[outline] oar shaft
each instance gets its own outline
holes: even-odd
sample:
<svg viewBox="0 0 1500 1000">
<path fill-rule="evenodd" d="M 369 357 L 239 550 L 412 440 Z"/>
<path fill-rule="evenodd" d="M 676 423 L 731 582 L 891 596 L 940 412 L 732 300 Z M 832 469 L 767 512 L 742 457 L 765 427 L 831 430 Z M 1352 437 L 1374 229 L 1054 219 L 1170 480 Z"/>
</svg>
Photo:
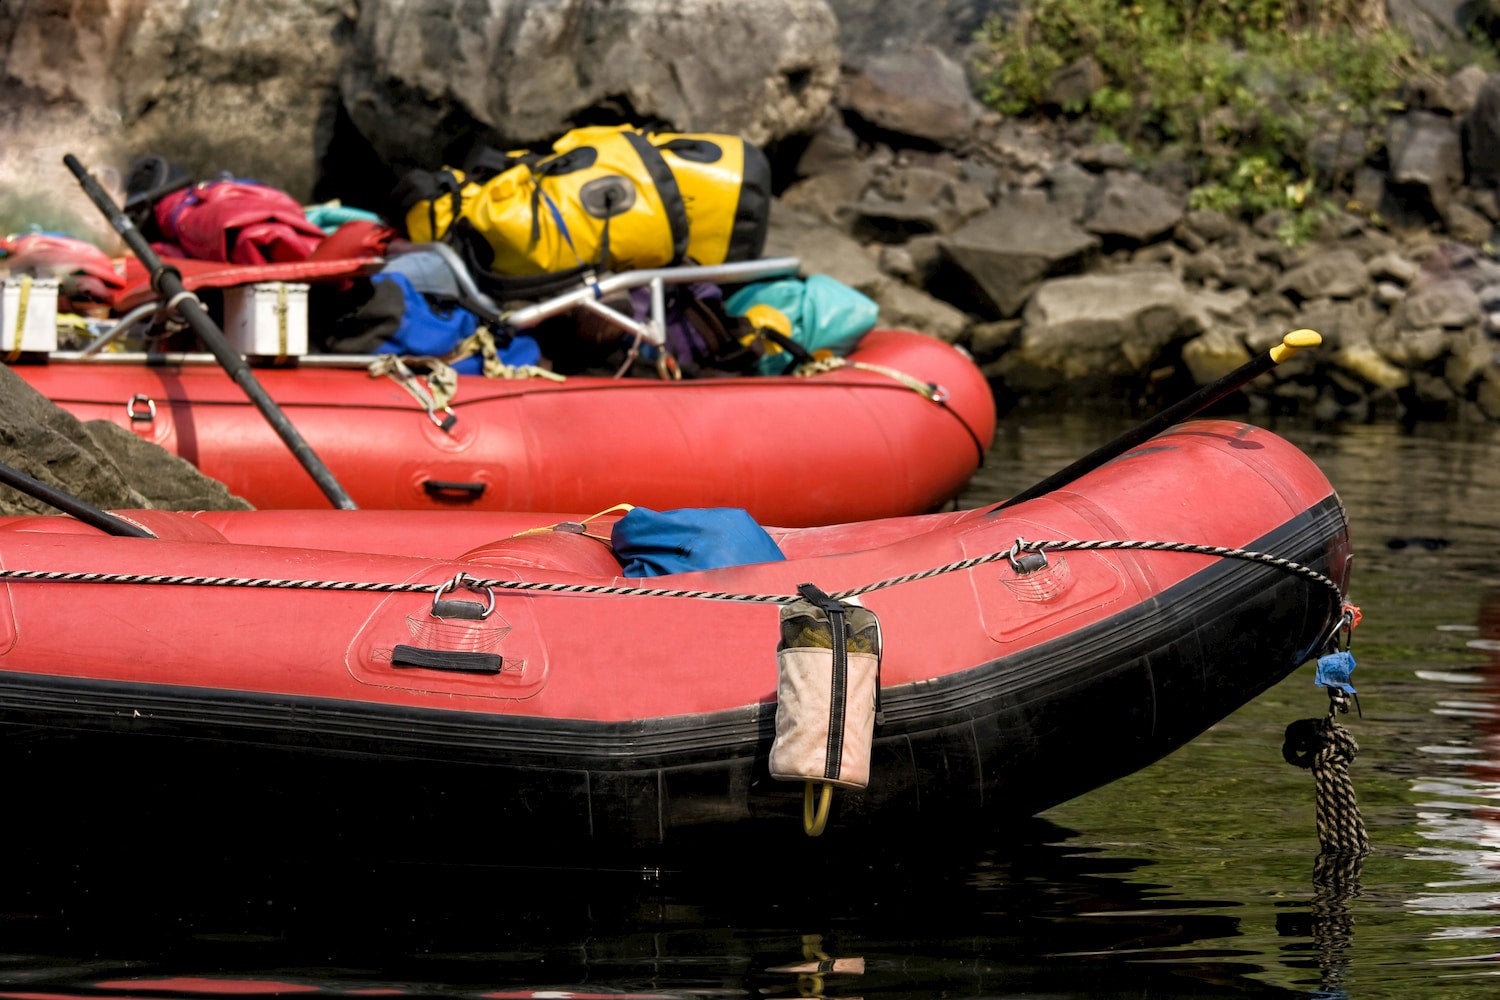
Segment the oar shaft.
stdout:
<svg viewBox="0 0 1500 1000">
<path fill-rule="evenodd" d="M 148 538 L 156 537 L 140 526 L 86 503 L 4 463 L 0 463 L 0 482 L 112 535 Z"/>
<path fill-rule="evenodd" d="M 161 300 L 178 311 L 231 377 L 257 408 L 333 504 L 340 509 L 355 509 L 355 504 L 333 475 L 258 381 L 244 358 L 229 344 L 225 336 L 194 295 L 186 293 L 179 271 L 163 263 L 145 237 L 73 154 L 65 154 L 64 162 L 88 195 L 151 275 L 152 286 Z"/>
<path fill-rule="evenodd" d="M 1121 435 L 1036 484 L 1001 503 L 997 509 L 1002 509 L 1039 497 L 1062 487 L 1231 394 L 1302 349 L 1315 346 L 1322 340 L 1315 331 L 1301 329 L 1286 334 L 1281 343 L 1142 422 Z"/>
</svg>

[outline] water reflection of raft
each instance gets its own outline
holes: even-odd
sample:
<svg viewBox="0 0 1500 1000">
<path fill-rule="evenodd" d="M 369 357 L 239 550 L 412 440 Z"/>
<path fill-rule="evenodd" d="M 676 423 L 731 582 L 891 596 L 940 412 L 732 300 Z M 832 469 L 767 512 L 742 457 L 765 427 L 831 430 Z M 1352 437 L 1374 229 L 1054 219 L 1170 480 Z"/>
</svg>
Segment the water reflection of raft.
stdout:
<svg viewBox="0 0 1500 1000">
<path fill-rule="evenodd" d="M 65 734 L 112 761 L 133 746 L 169 747 L 175 768 L 229 759 L 232 773 L 309 789 L 308 810 L 376 805 L 410 815 L 423 794 L 484 823 L 499 857 L 514 861 L 547 845 L 675 843 L 726 830 L 798 830 L 803 788 L 768 775 L 777 704 L 778 608 L 806 581 L 877 614 L 883 643 L 869 786 L 836 794 L 826 839 L 918 822 L 936 825 L 1034 813 L 1142 768 L 1189 741 L 1318 653 L 1339 621 L 1351 550 L 1337 494 L 1309 458 L 1272 433 L 1228 421 L 1198 421 L 1165 433 L 1060 490 L 1010 506 L 771 532 L 787 559 L 644 580 L 623 578 L 611 547 L 590 535 L 553 529 L 557 515 L 395 511 L 133 512 L 158 538 L 115 537 L 64 516 L 0 520 L 0 715 L 12 732 Z"/>
</svg>

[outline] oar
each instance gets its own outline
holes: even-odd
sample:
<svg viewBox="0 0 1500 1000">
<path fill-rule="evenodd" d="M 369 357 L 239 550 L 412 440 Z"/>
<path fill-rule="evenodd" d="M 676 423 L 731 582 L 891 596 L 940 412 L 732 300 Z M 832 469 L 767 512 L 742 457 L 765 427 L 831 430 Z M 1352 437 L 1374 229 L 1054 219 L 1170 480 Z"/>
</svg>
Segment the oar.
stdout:
<svg viewBox="0 0 1500 1000">
<path fill-rule="evenodd" d="M 996 509 L 1001 509 L 1027 501 L 1058 489 L 1100 466 L 1232 393 L 1301 350 L 1318 346 L 1322 337 L 1311 329 L 1298 329 L 1285 334 L 1281 342 L 1264 353 L 1198 390 L 1033 486 L 1001 503 Z"/>
<path fill-rule="evenodd" d="M 152 286 L 161 300 L 181 314 L 227 372 L 256 406 L 334 505 L 341 509 L 355 509 L 355 504 L 255 377 L 248 364 L 229 344 L 225 336 L 195 296 L 185 290 L 180 272 L 164 264 L 144 236 L 73 154 L 65 154 L 64 162 L 96 205 L 150 273 Z"/>
<path fill-rule="evenodd" d="M 0 463 L 0 482 L 77 518 L 112 535 L 151 538 L 156 537 L 143 528 L 61 491 L 4 463 Z"/>
</svg>

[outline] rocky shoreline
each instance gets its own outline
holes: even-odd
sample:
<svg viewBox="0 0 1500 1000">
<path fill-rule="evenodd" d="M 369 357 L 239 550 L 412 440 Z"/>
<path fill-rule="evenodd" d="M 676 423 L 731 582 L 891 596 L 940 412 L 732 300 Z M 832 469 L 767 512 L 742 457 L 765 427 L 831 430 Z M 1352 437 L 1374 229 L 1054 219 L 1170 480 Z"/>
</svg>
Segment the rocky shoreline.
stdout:
<svg viewBox="0 0 1500 1000">
<path fill-rule="evenodd" d="M 869 145 L 845 122 L 894 119 L 879 103 L 888 98 L 907 107 L 908 131 L 945 116 L 942 108 L 916 108 L 900 88 L 845 87 L 840 114 L 818 134 L 801 161 L 802 176 L 782 194 L 772 240 L 774 249 L 828 264 L 828 272 L 878 299 L 883 321 L 921 328 L 967 347 L 991 377 L 1002 405 L 1043 406 L 1104 398 L 1130 405 L 1207 383 L 1302 327 L 1318 331 L 1325 343 L 1246 390 L 1253 406 L 1335 419 L 1500 419 L 1500 269 L 1490 244 L 1498 213 L 1493 188 L 1457 180 L 1476 176 L 1459 136 L 1488 116 L 1500 93 L 1500 80 L 1471 67 L 1457 74 L 1394 129 L 1388 169 L 1361 172 L 1361 196 L 1381 212 L 1359 212 L 1355 203 L 1324 221 L 1312 240 L 1296 246 L 1279 237 L 1274 215 L 1244 223 L 1217 212 L 1189 209 L 1186 189 L 1177 179 L 1136 170 L 1123 147 L 1088 143 L 1082 127 L 1007 121 L 980 112 L 963 146 L 938 150 Z"/>
<path fill-rule="evenodd" d="M 0 39 L 7 85 L 19 97 L 0 125 L 55 176 L 62 143 L 105 165 L 148 151 L 207 174 L 229 168 L 309 199 L 333 197 L 371 208 L 403 169 L 459 158 L 469 143 L 531 143 L 587 120 L 662 121 L 682 131 L 735 131 L 771 153 L 778 183 L 767 254 L 790 254 L 876 299 L 884 326 L 910 326 L 967 348 L 989 375 L 1002 409 L 1098 402 L 1136 408 L 1211 380 L 1303 326 L 1320 332 L 1325 341 L 1247 391 L 1252 407 L 1308 412 L 1325 419 L 1500 420 L 1500 269 L 1490 245 L 1499 214 L 1495 136 L 1500 138 L 1500 78 L 1475 67 L 1413 87 L 1380 141 L 1381 157 L 1360 165 L 1349 201 L 1307 244 L 1288 245 L 1272 216 L 1251 223 L 1188 208 L 1187 181 L 1168 167 L 1140 168 L 1120 146 L 1096 143 L 1087 121 L 1004 119 L 978 105 L 965 67 L 964 40 L 978 9 L 1004 13 L 1020 4 L 945 5 L 901 16 L 881 8 L 884 42 L 854 30 L 877 15 L 859 0 L 763 0 L 733 8 L 707 1 L 492 5 L 482 13 L 448 0 L 316 0 L 288 10 L 239 9 L 229 18 L 207 0 L 123 1 L 101 18 L 88 4 L 23 2 Z M 711 16 L 718 31 L 690 33 Z"/>
</svg>

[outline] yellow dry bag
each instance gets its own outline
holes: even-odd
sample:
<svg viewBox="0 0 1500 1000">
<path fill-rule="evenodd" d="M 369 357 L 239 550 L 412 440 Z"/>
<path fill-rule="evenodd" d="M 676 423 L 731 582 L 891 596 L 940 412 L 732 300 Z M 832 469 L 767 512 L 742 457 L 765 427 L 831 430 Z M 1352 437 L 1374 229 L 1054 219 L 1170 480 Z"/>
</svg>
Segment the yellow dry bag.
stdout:
<svg viewBox="0 0 1500 1000">
<path fill-rule="evenodd" d="M 413 171 L 395 192 L 396 208 L 411 240 L 452 242 L 475 267 L 503 277 L 523 278 L 602 266 L 615 271 L 668 266 L 690 259 L 702 265 L 758 258 L 764 246 L 771 197 L 769 161 L 757 147 L 729 134 L 651 132 L 630 126 L 594 126 L 571 130 L 555 142 L 549 153 L 485 151 L 470 170 Z"/>
</svg>

